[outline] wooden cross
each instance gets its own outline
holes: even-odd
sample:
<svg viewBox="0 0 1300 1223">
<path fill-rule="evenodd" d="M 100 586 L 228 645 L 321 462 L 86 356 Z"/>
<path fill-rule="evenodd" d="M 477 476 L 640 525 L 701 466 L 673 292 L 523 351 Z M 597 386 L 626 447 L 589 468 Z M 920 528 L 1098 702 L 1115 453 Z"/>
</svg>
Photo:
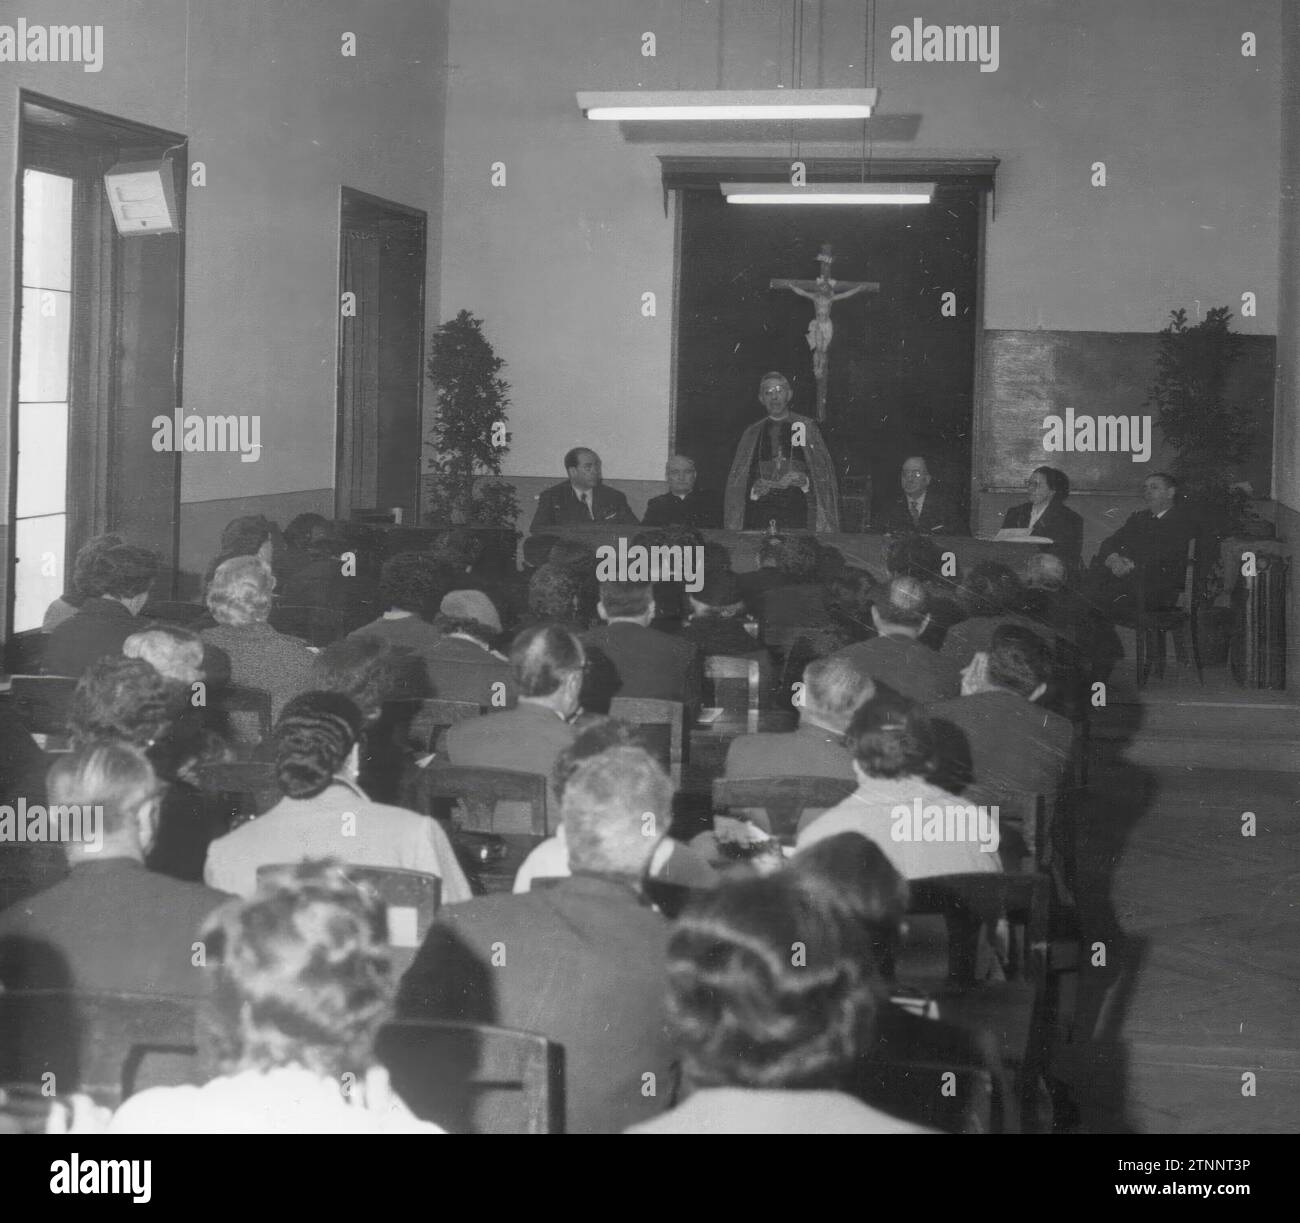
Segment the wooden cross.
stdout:
<svg viewBox="0 0 1300 1223">
<path fill-rule="evenodd" d="M 877 282 L 836 281 L 829 276 L 833 260 L 831 244 L 822 244 L 818 259 L 821 269 L 816 280 L 772 279 L 769 284 L 770 289 L 788 289 L 813 302 L 815 312 L 807 331 L 807 343 L 812 351 L 814 373 L 817 385 L 817 421 L 825 421 L 829 349 L 833 336 L 831 313 L 833 303 L 865 291 L 876 292 L 882 286 Z"/>
</svg>

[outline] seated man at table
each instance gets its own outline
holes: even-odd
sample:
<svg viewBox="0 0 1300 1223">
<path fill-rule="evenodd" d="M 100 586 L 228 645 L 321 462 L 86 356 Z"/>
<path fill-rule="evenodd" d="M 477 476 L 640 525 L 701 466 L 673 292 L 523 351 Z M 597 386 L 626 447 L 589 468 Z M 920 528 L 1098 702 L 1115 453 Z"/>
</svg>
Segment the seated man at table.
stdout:
<svg viewBox="0 0 1300 1223">
<path fill-rule="evenodd" d="M 846 658 L 864 676 L 886 685 L 922 704 L 959 695 L 961 671 L 919 640 L 930 622 L 925 590 L 917 578 L 901 577 L 890 581 L 885 598 L 872 605 L 872 621 L 879 635 L 875 638 L 850 645 L 838 653 L 837 657 Z"/>
<path fill-rule="evenodd" d="M 400 985 L 398 1018 L 482 1023 L 535 1032 L 562 1046 L 566 1052 L 565 1133 L 612 1133 L 653 1116 L 674 1103 L 676 1069 L 666 1033 L 663 995 L 669 927 L 663 917 L 642 902 L 640 883 L 660 838 L 645 832 L 651 824 L 662 834 L 671 819 L 672 784 L 657 763 L 641 748 L 618 747 L 585 760 L 567 781 L 562 812 L 572 876 L 519 895 L 487 894 L 441 912 Z"/>
<path fill-rule="evenodd" d="M 621 582 L 601 582 L 598 611 L 605 624 L 584 634 L 583 641 L 590 662 L 582 707 L 594 712 L 608 712 L 612 697 L 648 698 L 681 702 L 690 708 L 698 706 L 701 686 L 701 664 L 697 648 L 687 640 L 649 628 L 656 611 L 652 591 L 649 583 Z"/>
<path fill-rule="evenodd" d="M 854 782 L 852 758 L 844 745 L 844 735 L 858 707 L 875 693 L 874 683 L 842 654 L 812 661 L 803 672 L 803 690 L 792 697 L 799 712 L 799 725 L 792 733 L 756 733 L 739 736 L 729 745 L 723 775 L 726 779 L 742 780 L 789 777 L 826 777 Z M 756 808 L 748 813 L 753 822 L 767 828 L 766 813 Z"/>
<path fill-rule="evenodd" d="M 577 447 L 566 453 L 564 461 L 568 479 L 539 494 L 537 508 L 530 527 L 530 534 L 551 526 L 599 523 L 622 525 L 636 525 L 638 521 L 628 505 L 625 495 L 603 483 L 600 456 L 590 448 Z"/>
<path fill-rule="evenodd" d="M 641 524 L 648 527 L 685 526 L 698 529 L 721 527 L 721 507 L 715 495 L 696 488 L 697 472 L 695 461 L 684 455 L 674 455 L 667 462 L 665 474 L 668 492 L 650 499 Z"/>
<path fill-rule="evenodd" d="M 1071 757 L 1074 730 L 1066 719 L 1038 705 L 1052 676 L 1052 661 L 1042 640 L 1035 633 L 1016 625 L 1003 625 L 994 631 L 988 653 L 977 652 L 963 673 L 962 696 L 930 705 L 928 714 L 941 730 L 939 741 L 957 749 L 941 760 L 939 776 L 949 790 L 972 783 L 987 791 L 1006 789 L 1055 796 L 1062 785 Z M 948 726 L 957 734 L 947 735 Z"/>
<path fill-rule="evenodd" d="M 932 478 L 927 461 L 923 456 L 911 456 L 903 463 L 900 476 L 901 494 L 890 502 L 875 529 L 888 534 L 918 533 L 924 535 L 969 535 L 967 523 L 958 512 L 952 500 L 940 490 L 931 491 Z"/>
<path fill-rule="evenodd" d="M 437 755 L 452 765 L 497 768 L 550 776 L 558 755 L 573 742 L 574 732 L 570 724 L 578 709 L 586 659 L 578 638 L 557 624 L 528 627 L 513 640 L 509 661 L 518 690 L 518 702 L 514 709 L 499 709 L 449 727 L 438 740 Z M 501 833 L 532 832 L 528 804 L 504 801 L 497 805 L 494 828 Z M 552 790 L 548 800 L 552 823 L 558 820 L 559 798 Z"/>
</svg>

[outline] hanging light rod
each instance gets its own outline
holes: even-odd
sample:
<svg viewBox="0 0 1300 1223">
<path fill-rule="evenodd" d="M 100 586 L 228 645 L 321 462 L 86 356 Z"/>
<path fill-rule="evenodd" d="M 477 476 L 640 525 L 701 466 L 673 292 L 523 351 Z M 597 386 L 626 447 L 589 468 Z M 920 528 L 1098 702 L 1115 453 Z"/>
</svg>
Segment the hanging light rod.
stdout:
<svg viewBox="0 0 1300 1223">
<path fill-rule="evenodd" d="M 799 186 L 778 182 L 733 183 L 722 182 L 719 188 L 729 204 L 780 205 L 822 205 L 929 204 L 933 196 L 935 183 L 865 183 L 861 182 L 815 183 Z"/>
<path fill-rule="evenodd" d="M 878 91 L 872 87 L 846 89 L 808 89 L 675 91 L 577 92 L 578 106 L 589 120 L 624 121 L 650 121 L 723 120 L 732 121 L 826 119 L 862 119 L 870 116 L 877 102 Z"/>
</svg>

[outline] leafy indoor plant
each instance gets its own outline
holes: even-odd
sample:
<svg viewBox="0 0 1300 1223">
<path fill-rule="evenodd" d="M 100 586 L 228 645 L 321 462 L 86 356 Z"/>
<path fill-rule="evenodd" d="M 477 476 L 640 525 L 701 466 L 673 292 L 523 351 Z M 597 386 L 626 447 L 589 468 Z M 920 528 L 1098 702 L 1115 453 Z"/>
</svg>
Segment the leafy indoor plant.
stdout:
<svg viewBox="0 0 1300 1223">
<path fill-rule="evenodd" d="M 481 477 L 499 476 L 502 462 L 509 449 L 510 434 L 505 431 L 510 384 L 498 376 L 505 363 L 482 332 L 482 321 L 465 309 L 434 331 L 426 369 L 435 394 L 435 415 L 425 450 L 430 454 L 425 476 L 424 514 L 426 523 L 513 529 L 518 512 L 514 485 Z"/>
</svg>

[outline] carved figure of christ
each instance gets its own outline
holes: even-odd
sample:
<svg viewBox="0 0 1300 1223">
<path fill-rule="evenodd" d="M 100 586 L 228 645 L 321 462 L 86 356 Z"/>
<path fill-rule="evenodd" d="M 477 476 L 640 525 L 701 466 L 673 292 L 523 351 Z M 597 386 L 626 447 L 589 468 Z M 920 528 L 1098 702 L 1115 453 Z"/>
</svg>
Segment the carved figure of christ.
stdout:
<svg viewBox="0 0 1300 1223">
<path fill-rule="evenodd" d="M 807 343 L 812 351 L 814 375 L 817 383 L 817 420 L 825 421 L 829 348 L 834 335 L 831 314 L 833 303 L 866 291 L 874 292 L 880 289 L 880 282 L 857 282 L 836 280 L 829 277 L 830 266 L 832 262 L 831 249 L 827 243 L 817 257 L 822 266 L 821 274 L 814 280 L 786 279 L 771 279 L 768 285 L 772 289 L 788 289 L 814 303 L 814 314 L 807 331 Z"/>
</svg>

